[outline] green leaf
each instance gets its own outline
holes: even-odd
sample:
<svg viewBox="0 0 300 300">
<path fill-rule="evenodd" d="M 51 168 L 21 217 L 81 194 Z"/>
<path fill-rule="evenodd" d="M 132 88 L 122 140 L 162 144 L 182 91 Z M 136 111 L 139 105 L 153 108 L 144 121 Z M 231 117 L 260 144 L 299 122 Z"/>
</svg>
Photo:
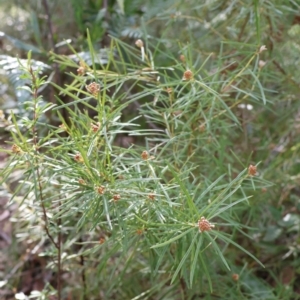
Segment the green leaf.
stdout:
<svg viewBox="0 0 300 300">
<path fill-rule="evenodd" d="M 199 241 L 198 239 L 196 250 L 194 254 L 194 259 L 193 257 L 192 263 L 190 269 L 190 285 L 192 288 L 193 284 L 193 280 L 195 272 L 196 267 L 198 262 L 199 255 L 201 255 L 200 253 L 200 249 L 202 245 L 203 241 L 203 234 L 200 234 Z"/>
<path fill-rule="evenodd" d="M 176 278 L 184 263 L 188 257 L 191 251 L 194 246 L 194 242 L 195 243 L 197 238 L 199 238 L 199 234 L 197 233 L 196 233 L 193 238 L 191 243 L 189 247 L 185 253 L 185 254 L 182 258 L 179 264 L 178 265 L 177 269 L 176 269 L 172 278 L 171 283 L 172 284 Z"/>
<path fill-rule="evenodd" d="M 216 231 L 212 231 L 212 234 L 216 235 L 218 237 L 222 240 L 226 241 L 226 242 L 231 244 L 238 248 L 255 260 L 258 264 L 264 268 L 265 268 L 264 266 L 257 258 L 244 248 L 235 242 L 231 239 L 227 237 L 223 234 L 220 234 L 222 233 Z"/>
<path fill-rule="evenodd" d="M 156 248 L 165 246 L 181 238 L 193 230 L 195 230 L 195 228 L 191 228 L 174 237 L 170 239 L 169 240 L 159 244 L 154 245 L 150 248 Z"/>
</svg>

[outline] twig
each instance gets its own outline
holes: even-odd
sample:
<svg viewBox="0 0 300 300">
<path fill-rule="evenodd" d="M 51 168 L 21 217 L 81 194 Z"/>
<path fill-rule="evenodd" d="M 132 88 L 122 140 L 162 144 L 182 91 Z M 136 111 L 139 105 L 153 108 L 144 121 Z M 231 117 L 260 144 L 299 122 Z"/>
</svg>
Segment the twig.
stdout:
<svg viewBox="0 0 300 300">
<path fill-rule="evenodd" d="M 61 275 L 62 271 L 61 266 L 61 244 L 62 240 L 61 229 L 61 217 L 59 217 L 57 221 L 58 233 L 57 242 L 56 244 L 48 230 L 47 221 L 47 216 L 45 208 L 43 201 L 41 201 L 43 210 L 44 217 L 46 224 L 45 228 L 48 236 L 57 249 L 57 294 L 58 300 L 62 299 L 61 298 Z M 49 7 L 48 2 L 47 0 L 42 0 L 43 5 L 47 16 L 47 20 L 49 35 L 49 39 L 51 47 L 53 52 L 57 54 L 57 50 L 55 46 L 55 45 L 51 15 Z M 54 66 L 55 74 L 55 83 L 60 86 L 61 86 L 61 79 L 59 70 L 58 65 L 57 63 L 54 63 L 53 68 Z M 66 112 L 64 109 L 63 115 L 65 116 Z M 60 201 L 58 204 L 60 210 Z M 42 192 L 41 187 L 40 188 L 40 192 Z M 40 180 L 39 183 L 40 185 Z"/>
<path fill-rule="evenodd" d="M 48 227 L 48 218 L 47 216 L 43 198 L 43 194 L 42 190 L 41 179 L 40 181 L 41 176 L 37 160 L 36 163 L 36 170 L 38 185 L 40 195 L 41 205 L 42 208 L 45 225 L 45 230 L 47 235 L 56 248 L 58 248 L 59 247 L 50 233 Z M 34 104 L 34 111 L 33 109 L 34 114 L 33 118 L 34 120 L 34 124 L 32 127 L 33 143 L 34 145 L 36 158 L 37 158 L 38 152 L 38 139 L 37 137 L 35 124 L 37 120 L 37 115 L 36 110 L 37 112 L 36 101 Z M 38 98 L 38 89 L 36 85 L 36 78 L 34 73 L 31 67 L 30 67 L 29 71 L 31 75 L 32 79 L 33 87 L 33 98 L 36 99 Z"/>
<path fill-rule="evenodd" d="M 57 222 L 57 226 L 59 231 L 58 234 L 58 241 L 55 245 L 57 249 L 57 263 L 58 271 L 57 282 L 57 286 L 58 300 L 62 299 L 61 298 L 61 272 L 62 274 L 61 265 L 61 244 L 62 240 L 61 227 L 61 217 L 59 217 Z M 53 29 L 51 14 L 49 8 L 48 1 L 46 0 L 42 0 L 43 5 L 47 16 L 47 22 L 49 33 L 49 40 L 53 51 L 56 55 L 58 52 L 56 46 L 55 48 L 55 43 Z M 61 78 L 59 70 L 59 67 L 57 63 L 54 63 L 53 65 L 55 72 L 55 83 L 60 86 L 61 86 Z M 47 217 L 44 205 L 43 204 L 43 208 L 44 216 Z M 63 116 L 66 117 L 66 110 L 63 111 Z M 46 231 L 48 231 L 47 225 L 46 227 Z M 60 207 L 60 202 L 58 203 L 59 207 Z M 54 242 L 53 238 L 51 241 Z"/>
<path fill-rule="evenodd" d="M 54 39 L 53 28 L 51 19 L 51 15 L 48 4 L 47 0 L 42 0 L 43 5 L 47 16 L 47 22 L 49 33 L 49 40 L 52 48 L 55 53 L 55 44 Z"/>
<path fill-rule="evenodd" d="M 61 298 L 61 277 L 62 273 L 61 262 L 61 245 L 62 241 L 61 224 L 61 217 L 59 217 L 58 220 L 57 224 L 58 226 L 58 249 L 57 247 L 58 252 L 57 256 L 58 264 L 57 262 L 58 271 L 57 282 L 58 300 L 62 299 Z M 59 214 L 60 216 L 60 211 L 61 203 L 59 200 L 58 204 L 59 210 Z"/>
<path fill-rule="evenodd" d="M 51 234 L 49 230 L 48 225 L 49 224 L 45 206 L 44 203 L 43 191 L 41 181 L 41 177 L 38 160 L 38 152 L 39 154 L 38 146 L 38 142 L 37 131 L 35 125 L 38 119 L 37 112 L 37 105 L 38 93 L 37 80 L 33 70 L 29 66 L 29 71 L 32 79 L 33 93 L 34 105 L 33 114 L 33 118 L 34 122 L 32 128 L 33 142 L 35 153 L 35 163 L 36 173 L 38 185 L 40 200 L 40 204 L 42 209 L 45 225 L 44 227 L 47 235 L 50 240 L 56 248 L 58 252 L 57 256 L 58 264 L 57 288 L 58 296 L 58 300 L 61 300 L 61 229 L 60 231 L 61 223 L 61 218 L 58 219 L 57 225 L 59 229 L 58 242 L 55 241 Z M 60 202 L 59 205 L 60 208 Z"/>
<path fill-rule="evenodd" d="M 49 34 L 49 40 L 53 53 L 58 54 L 58 51 L 56 47 L 55 48 L 55 43 L 53 29 L 51 14 L 49 8 L 49 6 L 47 0 L 42 0 L 43 5 L 47 16 L 47 23 Z M 57 85 L 61 85 L 61 78 L 59 70 L 59 66 L 58 63 L 53 63 L 53 65 L 55 72 L 55 82 Z"/>
<path fill-rule="evenodd" d="M 84 256 L 82 255 L 80 255 L 80 263 L 82 267 L 81 278 L 82 276 L 83 290 L 83 299 L 86 300 L 87 300 L 86 295 L 87 288 L 86 283 L 86 279 L 84 267 Z"/>
</svg>

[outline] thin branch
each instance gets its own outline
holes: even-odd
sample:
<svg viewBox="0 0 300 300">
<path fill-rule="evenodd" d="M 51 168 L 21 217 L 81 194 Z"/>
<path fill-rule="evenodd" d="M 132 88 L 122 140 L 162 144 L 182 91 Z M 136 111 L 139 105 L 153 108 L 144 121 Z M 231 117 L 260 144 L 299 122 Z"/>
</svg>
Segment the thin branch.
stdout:
<svg viewBox="0 0 300 300">
<path fill-rule="evenodd" d="M 53 30 L 52 19 L 49 7 L 48 2 L 47 0 L 42 0 L 43 5 L 47 16 L 47 23 L 49 34 L 49 40 L 53 53 L 58 54 L 58 50 L 55 46 L 54 32 Z M 59 70 L 59 66 L 58 63 L 53 63 L 53 65 L 55 72 L 55 82 L 56 84 L 61 86 L 61 78 Z"/>
<path fill-rule="evenodd" d="M 58 261 L 57 265 L 58 271 L 57 282 L 58 300 L 62 299 L 61 298 L 61 277 L 62 273 L 61 262 L 61 249 L 62 241 L 61 224 L 61 217 L 59 217 L 58 220 L 57 224 L 58 226 L 58 252 L 57 257 Z M 61 203 L 60 200 L 58 204 L 59 210 L 59 214 L 60 216 L 60 211 Z"/>
<path fill-rule="evenodd" d="M 54 38 L 52 22 L 51 18 L 51 14 L 49 8 L 49 6 L 47 0 L 42 0 L 43 5 L 47 16 L 47 23 L 49 34 L 49 40 L 51 45 L 52 51 L 56 53 Z"/>
<path fill-rule="evenodd" d="M 61 217 L 59 217 L 57 223 L 58 231 L 59 229 L 58 236 L 58 242 L 56 243 L 55 244 L 58 251 L 57 256 L 57 265 L 58 271 L 57 282 L 57 286 L 58 300 L 62 299 L 61 298 L 61 275 L 62 271 L 61 266 L 61 246 L 62 242 L 61 223 Z M 49 40 L 53 51 L 56 55 L 58 52 L 56 46 L 55 48 L 55 43 L 53 29 L 52 20 L 48 2 L 47 0 L 42 0 L 42 1 L 45 11 L 47 15 L 47 22 L 49 33 Z M 57 63 L 54 63 L 55 77 L 55 83 L 60 86 L 61 86 L 61 78 L 59 70 L 59 67 Z M 45 216 L 46 216 L 45 208 L 43 204 L 44 217 Z M 66 112 L 64 109 L 63 115 L 65 116 Z M 46 225 L 46 227 L 46 232 L 48 229 Z M 60 203 L 58 205 L 60 208 Z"/>
<path fill-rule="evenodd" d="M 47 235 L 50 240 L 56 248 L 58 252 L 57 253 L 57 258 L 58 262 L 57 265 L 58 269 L 57 284 L 58 300 L 61 300 L 61 218 L 58 219 L 57 225 L 59 230 L 58 237 L 58 242 L 56 243 L 49 230 L 48 223 L 49 225 L 46 209 L 44 203 L 43 190 L 41 182 L 41 177 L 38 160 L 38 152 L 39 154 L 38 145 L 38 140 L 36 127 L 35 125 L 38 119 L 37 110 L 38 92 L 37 79 L 33 70 L 30 66 L 29 71 L 32 79 L 33 95 L 34 102 L 33 117 L 34 122 L 32 128 L 33 143 L 34 147 L 35 155 L 35 163 L 36 173 L 38 185 L 40 200 L 40 204 L 42 209 L 45 225 L 44 227 Z M 60 202 L 59 205 L 60 208 Z"/>
<path fill-rule="evenodd" d="M 82 255 L 80 255 L 80 264 L 82 267 L 81 275 L 83 286 L 83 299 L 86 300 L 87 300 L 86 292 L 87 290 L 86 279 L 84 267 L 84 256 Z"/>
<path fill-rule="evenodd" d="M 34 114 L 33 118 L 34 120 L 34 124 L 32 127 L 33 144 L 34 144 L 36 159 L 36 169 L 37 179 L 41 203 L 41 207 L 43 212 L 43 216 L 45 224 L 45 230 L 47 235 L 56 248 L 58 249 L 58 245 L 54 240 L 54 239 L 50 233 L 48 226 L 48 219 L 44 203 L 42 188 L 41 181 L 41 176 L 40 171 L 38 165 L 37 157 L 38 153 L 38 138 L 37 136 L 35 124 L 37 120 L 37 112 L 36 114 L 37 109 L 36 104 L 36 100 L 38 97 L 38 88 L 36 85 L 36 78 L 34 73 L 31 67 L 29 69 L 32 78 L 33 92 L 34 104 L 34 108 L 33 112 Z"/>
</svg>

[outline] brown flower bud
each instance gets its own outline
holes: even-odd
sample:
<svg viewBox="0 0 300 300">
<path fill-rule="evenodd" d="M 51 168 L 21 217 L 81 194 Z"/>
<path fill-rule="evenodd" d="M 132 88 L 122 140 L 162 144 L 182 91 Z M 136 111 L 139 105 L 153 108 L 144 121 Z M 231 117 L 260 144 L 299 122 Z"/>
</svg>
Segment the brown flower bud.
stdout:
<svg viewBox="0 0 300 300">
<path fill-rule="evenodd" d="M 212 225 L 205 217 L 201 217 L 199 221 L 198 222 L 199 232 L 209 231 L 210 230 L 216 226 L 214 225 Z"/>
<path fill-rule="evenodd" d="M 205 124 L 201 124 L 199 127 L 199 130 L 200 132 L 204 132 L 206 128 L 206 125 Z"/>
<path fill-rule="evenodd" d="M 188 70 L 186 72 L 185 70 L 182 80 L 188 80 L 188 81 L 192 79 L 193 79 L 193 75 L 192 71 Z"/>
<path fill-rule="evenodd" d="M 81 76 L 85 74 L 85 68 L 83 67 L 79 67 L 77 70 L 78 75 L 82 75 Z"/>
<path fill-rule="evenodd" d="M 248 168 L 248 174 L 251 176 L 255 176 L 257 173 L 257 167 L 252 165 L 251 164 Z"/>
<path fill-rule="evenodd" d="M 141 156 L 143 160 L 147 160 L 149 157 L 149 153 L 148 152 L 144 150 L 141 155 Z"/>
<path fill-rule="evenodd" d="M 115 203 L 116 202 L 121 199 L 121 198 L 120 194 L 117 194 L 113 195 L 113 199 Z"/>
<path fill-rule="evenodd" d="M 181 57 L 179 57 L 182 62 L 185 62 L 186 60 L 185 61 L 185 57 L 182 53 L 180 56 Z"/>
<path fill-rule="evenodd" d="M 136 232 L 137 235 L 142 235 L 144 231 L 143 229 L 137 229 Z"/>
<path fill-rule="evenodd" d="M 166 92 L 169 94 L 172 94 L 173 90 L 172 88 L 166 88 Z"/>
<path fill-rule="evenodd" d="M 98 194 L 103 195 L 105 191 L 105 187 L 103 186 L 98 186 L 97 188 L 96 186 L 96 191 Z"/>
<path fill-rule="evenodd" d="M 83 75 L 86 73 L 87 69 L 87 68 L 84 62 L 82 61 L 79 62 L 80 66 L 77 70 L 78 75 L 82 76 Z"/>
<path fill-rule="evenodd" d="M 100 91 L 100 85 L 95 82 L 92 82 L 92 83 L 86 86 L 87 91 L 91 93 L 95 98 L 97 97 Z"/>
<path fill-rule="evenodd" d="M 97 132 L 101 127 L 101 124 L 99 122 L 96 124 L 91 124 L 91 129 L 93 132 Z"/>
<path fill-rule="evenodd" d="M 149 195 L 148 193 L 148 198 L 151 200 L 155 200 L 155 194 L 151 193 Z"/>
<path fill-rule="evenodd" d="M 17 145 L 16 144 L 12 145 L 11 149 L 13 153 L 19 154 L 22 153 L 22 149 Z"/>
<path fill-rule="evenodd" d="M 84 160 L 80 153 L 77 153 L 74 157 L 75 161 L 80 162 L 78 163 L 83 163 L 84 161 Z"/>
<path fill-rule="evenodd" d="M 239 279 L 239 275 L 235 273 L 236 274 L 232 274 L 232 278 L 234 281 L 238 281 Z"/>
<path fill-rule="evenodd" d="M 84 185 L 87 183 L 83 180 L 85 179 L 80 178 L 78 181 L 79 184 Z"/>
</svg>

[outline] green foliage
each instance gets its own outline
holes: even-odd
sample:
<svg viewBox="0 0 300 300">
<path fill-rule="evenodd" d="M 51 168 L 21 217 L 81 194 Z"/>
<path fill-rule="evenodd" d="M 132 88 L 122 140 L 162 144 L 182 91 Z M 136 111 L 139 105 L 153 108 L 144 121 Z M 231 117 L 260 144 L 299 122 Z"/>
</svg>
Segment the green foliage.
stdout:
<svg viewBox="0 0 300 300">
<path fill-rule="evenodd" d="M 67 54 L 51 51 L 49 61 L 57 65 L 67 77 L 64 82 L 44 77 L 38 60 L 32 60 L 30 51 L 27 60 L 19 60 L 18 75 L 22 74 L 22 88 L 31 98 L 25 102 L 26 115 L 11 113 L 8 127 L 11 137 L 10 159 L 1 173 L 1 183 L 11 195 L 11 201 L 19 204 L 20 209 L 15 218 L 19 240 L 40 248 L 39 256 L 47 260 L 47 268 L 56 274 L 57 282 L 45 286 L 43 292 L 32 291 L 31 298 L 47 299 L 54 294 L 60 299 L 212 299 L 298 299 L 291 280 L 286 284 L 282 278 L 287 273 L 277 272 L 289 258 L 295 273 L 299 275 L 298 264 L 299 204 L 297 191 L 299 139 L 294 132 L 298 128 L 292 122 L 298 119 L 295 87 L 299 84 L 296 69 L 288 57 L 284 57 L 275 46 L 282 23 L 278 16 L 282 14 L 295 15 L 298 3 L 286 1 L 260 2 L 256 1 L 210 1 L 204 3 L 161 1 L 113 1 L 104 9 L 99 9 L 103 1 L 85 1 L 86 6 L 70 1 L 81 36 L 77 39 L 87 46 L 69 45 Z M 298 25 L 289 24 L 288 34 L 282 45 L 296 60 Z M 55 89 L 55 103 L 40 93 L 50 82 Z M 105 48 L 99 50 L 98 41 L 104 42 L 106 33 L 112 34 Z M 42 30 L 35 20 L 35 39 Z M 17 170 L 20 178 L 12 191 Z M 286 75 L 285 68 L 290 68 L 293 76 Z M 276 243 L 284 237 L 286 245 Z"/>
<path fill-rule="evenodd" d="M 37 216 L 42 213 L 49 231 L 49 236 L 68 235 L 68 241 L 60 246 L 52 238 L 55 245 L 65 251 L 80 240 L 80 235 L 89 230 L 102 230 L 107 245 L 89 248 L 90 255 L 98 255 L 104 247 L 108 247 L 110 255 L 104 259 L 102 268 L 106 266 L 113 255 L 121 255 L 119 264 L 127 266 L 127 260 L 140 254 L 150 252 L 143 260 L 149 259 L 149 273 L 154 277 L 164 269 L 172 284 L 182 277 L 189 288 L 207 278 L 209 285 L 208 291 L 213 292 L 213 285 L 209 271 L 212 267 L 204 253 L 209 252 L 212 259 L 223 263 L 226 268 L 230 269 L 219 243 L 235 246 L 255 259 L 253 255 L 232 240 L 230 234 L 216 230 L 200 231 L 201 218 L 216 220 L 216 226 L 243 228 L 241 224 L 236 224 L 235 207 L 245 202 L 248 207 L 247 180 L 255 188 L 256 183 L 245 169 L 234 180 L 223 176 L 214 181 L 215 171 L 209 172 L 207 164 L 199 171 L 198 157 L 205 159 L 206 154 L 223 141 L 219 138 L 238 121 L 218 91 L 225 83 L 214 85 L 214 90 L 208 80 L 196 75 L 185 80 L 178 78 L 178 74 L 185 76 L 184 69 L 179 62 L 167 68 L 173 72 L 166 73 L 166 67 L 156 67 L 150 50 L 139 59 L 139 50 L 113 39 L 108 56 L 112 58 L 102 71 L 84 66 L 85 76 L 70 74 L 75 80 L 66 87 L 55 86 L 74 100 L 70 103 L 57 106 L 43 105 L 35 91 L 46 82 L 38 79 L 38 72 L 32 71 L 30 59 L 27 66 L 22 68 L 27 80 L 31 80 L 31 88 L 25 87 L 34 97 L 29 109 L 34 111 L 34 119 L 15 120 L 12 130 L 17 156 L 12 156 L 16 168 L 29 167 L 19 189 L 26 195 L 22 203 L 35 202 L 34 210 Z M 143 129 L 136 122 L 143 116 L 127 117 L 122 121 L 122 113 L 131 103 L 145 98 L 142 111 L 150 121 L 162 125 L 167 129 Z M 50 109 L 58 112 L 65 108 L 69 116 L 68 122 L 59 114 L 63 126 L 57 128 L 38 122 L 39 117 Z M 142 147 L 132 145 L 127 150 L 113 144 L 119 134 L 140 137 L 144 136 L 147 147 L 142 154 Z M 55 55 L 56 62 L 71 66 L 73 60 Z M 101 89 L 95 93 L 87 83 L 91 80 Z M 206 146 L 201 145 L 201 140 L 208 140 L 212 135 L 214 140 Z M 92 119 L 87 115 L 87 109 L 96 114 Z M 66 261 L 75 256 L 73 252 L 67 253 Z M 199 124 L 205 125 L 204 133 L 199 132 Z M 37 128 L 47 135 L 36 136 Z M 44 210 L 51 212 L 51 218 L 45 217 Z M 88 250 L 83 246 L 76 257 Z M 18 128 L 27 128 L 27 133 L 23 132 Z M 55 255 L 54 247 L 48 255 Z M 68 229 L 69 225 L 74 229 L 73 234 Z M 118 61 L 113 59 L 116 50 Z M 94 49 L 90 48 L 93 58 L 95 53 Z M 11 171 L 11 163 L 6 171 Z M 166 92 L 167 86 L 173 89 Z M 262 186 L 269 185 L 259 181 Z M 90 105 L 93 97 L 95 104 Z M 225 145 L 220 145 L 220 149 L 224 149 Z M 194 178 L 191 183 L 191 173 Z"/>
</svg>

